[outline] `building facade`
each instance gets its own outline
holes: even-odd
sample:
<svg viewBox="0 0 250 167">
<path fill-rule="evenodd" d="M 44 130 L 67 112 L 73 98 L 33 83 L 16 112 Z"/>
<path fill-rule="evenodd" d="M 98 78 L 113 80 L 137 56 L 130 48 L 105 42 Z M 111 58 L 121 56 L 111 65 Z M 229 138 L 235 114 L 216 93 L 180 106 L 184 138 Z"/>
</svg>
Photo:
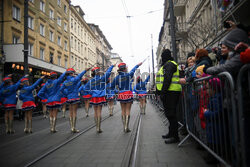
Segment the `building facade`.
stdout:
<svg viewBox="0 0 250 167">
<path fill-rule="evenodd" d="M 97 47 L 95 42 L 97 38 L 93 31 L 92 30 L 88 25 L 84 19 L 84 13 L 80 6 L 75 6 L 71 5 L 70 8 L 70 53 L 70 64 L 77 72 L 81 72 L 87 68 L 92 66 L 96 63 L 97 59 L 96 48 Z"/>
<path fill-rule="evenodd" d="M 55 71 L 61 73 L 65 71 L 65 69 L 69 67 L 69 22 L 68 24 L 69 16 L 69 0 L 29 0 L 28 5 L 28 35 L 29 61 L 28 59 L 30 73 L 36 76 L 47 74 L 51 71 Z M 4 12 L 3 12 L 5 21 L 3 28 L 3 49 L 6 60 L 4 72 L 6 74 L 14 72 L 17 73 L 23 73 L 23 54 L 24 32 L 24 1 L 18 0 L 3 0 Z"/>
<path fill-rule="evenodd" d="M 250 15 L 247 8 L 250 4 L 250 1 L 244 0 L 231 1 L 231 3 L 226 6 L 220 5 L 220 1 L 212 0 L 173 0 L 174 6 L 175 23 L 175 27 L 177 50 L 178 63 L 185 63 L 188 52 L 194 52 L 197 48 L 201 48 L 212 47 L 217 46 L 220 41 L 227 33 L 226 29 L 223 28 L 223 24 L 225 20 L 230 20 L 236 23 L 241 23 L 249 27 L 250 23 L 249 19 Z M 163 25 L 159 37 L 159 43 L 157 53 L 157 61 L 160 65 L 160 56 L 164 47 L 171 49 L 171 42 L 166 39 L 170 39 L 169 32 L 170 23 L 169 22 L 170 19 L 168 7 L 168 0 L 165 0 L 165 7 L 163 19 Z"/>
<path fill-rule="evenodd" d="M 97 56 L 96 62 L 97 66 L 101 67 L 104 71 L 110 65 L 110 61 L 111 53 L 112 48 L 110 44 L 101 30 L 98 25 L 93 24 L 89 24 L 89 25 L 97 37 L 95 42 L 96 46 L 96 50 Z"/>
</svg>

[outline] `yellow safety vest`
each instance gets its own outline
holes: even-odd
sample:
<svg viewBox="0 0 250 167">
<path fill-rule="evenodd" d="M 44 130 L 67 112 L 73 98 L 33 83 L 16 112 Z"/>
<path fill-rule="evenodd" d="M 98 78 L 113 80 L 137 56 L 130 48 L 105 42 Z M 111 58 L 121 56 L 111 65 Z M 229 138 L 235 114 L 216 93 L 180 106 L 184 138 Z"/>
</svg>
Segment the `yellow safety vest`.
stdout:
<svg viewBox="0 0 250 167">
<path fill-rule="evenodd" d="M 182 89 L 181 84 L 179 84 L 179 73 L 178 64 L 174 61 L 169 61 L 167 62 L 171 62 L 177 66 L 177 70 L 173 75 L 171 81 L 171 83 L 168 89 L 168 91 L 181 91 Z M 156 87 L 158 91 L 161 91 L 163 86 L 164 78 L 164 76 L 163 65 L 158 72 L 156 76 Z"/>
</svg>

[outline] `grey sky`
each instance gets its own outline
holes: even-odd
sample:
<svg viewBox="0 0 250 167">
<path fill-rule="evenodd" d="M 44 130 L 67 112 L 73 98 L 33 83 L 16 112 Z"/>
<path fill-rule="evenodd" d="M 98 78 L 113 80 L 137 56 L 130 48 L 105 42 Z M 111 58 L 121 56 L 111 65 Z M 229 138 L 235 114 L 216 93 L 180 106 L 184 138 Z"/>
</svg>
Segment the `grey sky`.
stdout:
<svg viewBox="0 0 250 167">
<path fill-rule="evenodd" d="M 93 23 L 99 25 L 104 34 L 109 42 L 113 48 L 112 52 L 118 53 L 122 57 L 123 61 L 127 64 L 130 69 L 135 65 L 141 61 L 143 61 L 146 57 L 150 56 L 150 64 L 152 59 L 151 56 L 151 34 L 153 34 L 154 55 L 156 53 L 156 49 L 158 44 L 158 37 L 163 20 L 163 8 L 164 0 L 72 0 L 72 4 L 81 6 L 81 7 L 85 13 L 85 20 L 89 23 Z M 141 68 L 141 72 L 148 71 L 148 61 L 145 61 Z M 126 15 L 132 16 L 128 20 Z"/>
</svg>

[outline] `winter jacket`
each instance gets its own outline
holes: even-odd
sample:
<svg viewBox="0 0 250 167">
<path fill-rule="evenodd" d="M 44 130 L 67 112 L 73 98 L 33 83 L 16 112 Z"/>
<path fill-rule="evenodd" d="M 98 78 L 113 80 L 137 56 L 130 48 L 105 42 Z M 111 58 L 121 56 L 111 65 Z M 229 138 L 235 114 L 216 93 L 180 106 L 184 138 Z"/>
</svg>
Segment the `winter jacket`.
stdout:
<svg viewBox="0 0 250 167">
<path fill-rule="evenodd" d="M 167 61 L 164 65 L 163 67 L 164 73 L 164 77 L 163 86 L 161 91 L 161 95 L 167 94 L 169 87 L 172 81 L 173 74 L 177 71 L 177 66 L 173 63 L 171 61 Z"/>
<path fill-rule="evenodd" d="M 114 89 L 117 84 L 119 89 L 119 93 L 120 93 L 128 91 L 132 91 L 131 82 L 132 79 L 136 70 L 139 66 L 137 64 L 129 73 L 121 72 L 119 72 L 119 75 L 115 77 L 112 83 L 111 84 L 111 88 Z"/>
<path fill-rule="evenodd" d="M 207 139 L 208 143 L 212 143 L 219 144 L 220 140 L 220 137 L 222 137 L 223 131 L 223 121 L 221 120 L 223 111 L 222 106 L 221 94 L 218 93 L 209 98 L 208 108 L 206 112 L 205 111 L 204 116 L 206 120 L 206 127 Z"/>
<path fill-rule="evenodd" d="M 112 64 L 112 67 L 111 65 L 103 76 L 98 75 L 94 75 L 96 76 L 90 80 L 86 85 L 86 90 L 90 91 L 93 98 L 94 97 L 104 97 L 106 93 L 105 88 L 105 83 L 106 83 L 108 79 L 111 74 L 111 72 L 114 66 Z"/>
<path fill-rule="evenodd" d="M 67 96 L 68 100 L 73 99 L 79 98 L 79 94 L 78 90 L 80 86 L 80 81 L 83 76 L 87 71 L 85 70 L 79 74 L 75 77 L 71 76 L 67 76 L 66 80 L 64 81 L 65 91 L 67 94 Z"/>
<path fill-rule="evenodd" d="M 66 72 L 65 72 L 57 79 L 53 79 L 55 80 L 49 79 L 39 92 L 38 95 L 39 98 L 42 99 L 46 99 L 47 97 L 47 103 L 53 102 L 56 101 L 60 101 L 61 99 L 60 92 L 58 90 L 60 89 L 60 85 L 63 81 L 64 78 L 66 74 Z"/>
<path fill-rule="evenodd" d="M 227 71 L 228 72 L 232 75 L 235 80 L 240 69 L 243 65 L 243 64 L 240 60 L 240 54 L 239 54 L 235 52 L 234 52 L 231 54 L 230 55 L 228 60 L 226 60 L 225 64 L 221 64 L 213 67 L 210 67 L 204 71 L 206 73 L 211 75 L 215 75 L 220 73 L 223 72 Z"/>
<path fill-rule="evenodd" d="M 146 87 L 148 80 L 149 82 L 150 76 L 151 75 L 149 75 L 144 82 L 140 82 L 136 84 L 134 91 L 136 94 L 146 94 L 147 92 Z"/>
<path fill-rule="evenodd" d="M 35 100 L 32 92 L 38 85 L 42 80 L 41 78 L 37 80 L 34 84 L 30 86 L 24 85 L 20 91 L 19 97 L 23 102 L 32 101 L 34 102 Z"/>
<path fill-rule="evenodd" d="M 17 102 L 16 93 L 17 90 L 20 85 L 21 81 L 21 79 L 25 78 L 24 77 L 20 79 L 17 83 L 12 85 L 4 86 L 3 87 L 0 93 L 1 97 L 2 95 L 3 100 L 3 104 L 15 104 L 15 106 Z"/>
</svg>

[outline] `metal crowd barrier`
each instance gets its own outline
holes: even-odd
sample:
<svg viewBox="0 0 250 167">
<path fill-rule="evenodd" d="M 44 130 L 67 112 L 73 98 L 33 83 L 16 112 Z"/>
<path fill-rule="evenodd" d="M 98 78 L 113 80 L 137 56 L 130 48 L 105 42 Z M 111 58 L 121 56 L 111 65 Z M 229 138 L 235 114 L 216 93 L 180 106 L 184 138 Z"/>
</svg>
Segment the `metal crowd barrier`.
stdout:
<svg viewBox="0 0 250 167">
<path fill-rule="evenodd" d="M 237 82 L 237 94 L 238 106 L 239 112 L 238 110 L 239 115 L 240 135 L 240 141 L 242 160 L 242 166 L 246 167 L 250 165 L 250 157 L 249 159 L 250 153 L 250 140 L 249 142 L 250 136 L 249 130 L 250 124 L 250 76 L 250 64 L 245 64 L 241 69 L 238 75 Z"/>
<path fill-rule="evenodd" d="M 210 76 L 195 80 L 193 83 L 188 84 L 183 87 L 184 97 L 183 95 L 184 102 L 183 107 L 185 115 L 185 121 L 188 134 L 179 144 L 178 146 L 180 146 L 186 141 L 188 137 L 192 137 L 199 143 L 219 161 L 226 166 L 241 166 L 240 155 L 240 145 L 239 118 L 236 109 L 235 91 L 235 87 L 234 82 L 231 76 L 228 72 L 224 72 L 216 76 Z"/>
</svg>

